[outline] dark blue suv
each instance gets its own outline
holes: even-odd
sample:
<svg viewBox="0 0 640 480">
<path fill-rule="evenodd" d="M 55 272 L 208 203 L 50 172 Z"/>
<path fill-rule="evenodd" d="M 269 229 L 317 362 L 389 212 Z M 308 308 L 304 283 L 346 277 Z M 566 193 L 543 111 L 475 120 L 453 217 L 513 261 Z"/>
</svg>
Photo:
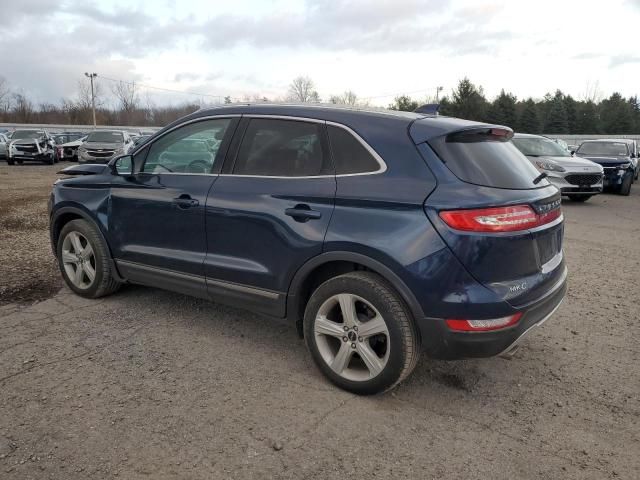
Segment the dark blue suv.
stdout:
<svg viewBox="0 0 640 480">
<path fill-rule="evenodd" d="M 524 334 L 554 313 L 565 293 L 567 275 L 562 251 L 563 227 L 559 193 L 509 141 L 513 134 L 508 128 L 436 116 L 313 106 L 243 105 L 201 110 L 165 127 L 132 153 L 102 165 L 78 165 L 62 170 L 67 177 L 55 183 L 50 202 L 50 229 L 52 245 L 67 285 L 78 294 L 92 299 L 114 292 L 122 283 L 144 284 L 235 305 L 295 322 L 320 370 L 334 383 L 355 393 L 370 394 L 390 389 L 410 374 L 421 352 L 442 359 L 492 356 L 510 350 Z"/>
</svg>

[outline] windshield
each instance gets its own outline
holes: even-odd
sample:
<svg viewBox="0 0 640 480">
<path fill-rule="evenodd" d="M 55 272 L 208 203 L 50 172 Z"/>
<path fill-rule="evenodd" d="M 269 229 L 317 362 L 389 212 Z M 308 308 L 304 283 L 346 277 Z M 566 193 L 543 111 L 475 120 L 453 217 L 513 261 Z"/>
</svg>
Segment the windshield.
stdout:
<svg viewBox="0 0 640 480">
<path fill-rule="evenodd" d="M 542 137 L 514 137 L 512 141 L 518 149 L 526 156 L 550 156 L 569 157 L 570 153 L 565 149 L 553 141 Z"/>
<path fill-rule="evenodd" d="M 628 156 L 628 148 L 626 143 L 620 142 L 585 142 L 580 146 L 576 152 L 577 153 L 585 155 L 594 155 L 617 156 Z"/>
<path fill-rule="evenodd" d="M 121 132 L 99 131 L 90 134 L 87 138 L 86 142 L 114 143 L 123 143 L 123 135 Z"/>
<path fill-rule="evenodd" d="M 25 139 L 34 139 L 38 138 L 43 135 L 43 131 L 31 130 L 25 130 L 19 131 L 19 130 L 14 132 L 12 136 L 12 140 Z"/>
</svg>

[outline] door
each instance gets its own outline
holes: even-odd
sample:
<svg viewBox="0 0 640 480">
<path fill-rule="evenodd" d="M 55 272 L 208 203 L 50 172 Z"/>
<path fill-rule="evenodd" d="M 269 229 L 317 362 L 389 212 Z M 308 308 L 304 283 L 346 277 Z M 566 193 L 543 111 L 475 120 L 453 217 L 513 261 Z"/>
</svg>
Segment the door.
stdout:
<svg viewBox="0 0 640 480">
<path fill-rule="evenodd" d="M 321 253 L 325 234 L 333 211 L 336 186 L 335 177 L 330 159 L 324 122 L 273 118 L 243 118 L 222 174 L 210 192 L 206 208 L 207 254 L 205 261 L 205 271 L 209 293 L 215 299 L 250 307 L 271 315 L 283 316 L 285 312 L 286 293 L 293 275 L 307 260 Z"/>
<path fill-rule="evenodd" d="M 230 136 L 238 119 L 223 118 L 219 119 L 209 119 L 183 125 L 160 137 L 134 157 L 137 173 L 112 188 L 109 227 L 113 253 L 121 273 L 130 281 L 153 285 L 194 295 L 206 296 L 203 263 L 206 254 L 205 207 L 208 191 L 216 179 L 226 147 L 225 139 Z"/>
</svg>

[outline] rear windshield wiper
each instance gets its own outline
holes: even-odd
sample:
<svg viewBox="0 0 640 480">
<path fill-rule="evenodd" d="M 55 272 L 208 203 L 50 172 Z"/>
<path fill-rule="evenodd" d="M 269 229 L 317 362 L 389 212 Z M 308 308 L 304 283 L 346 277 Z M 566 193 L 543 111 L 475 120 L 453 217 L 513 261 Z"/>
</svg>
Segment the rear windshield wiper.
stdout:
<svg viewBox="0 0 640 480">
<path fill-rule="evenodd" d="M 533 180 L 533 184 L 536 185 L 545 178 L 549 176 L 548 175 L 546 172 L 543 172 Z"/>
</svg>

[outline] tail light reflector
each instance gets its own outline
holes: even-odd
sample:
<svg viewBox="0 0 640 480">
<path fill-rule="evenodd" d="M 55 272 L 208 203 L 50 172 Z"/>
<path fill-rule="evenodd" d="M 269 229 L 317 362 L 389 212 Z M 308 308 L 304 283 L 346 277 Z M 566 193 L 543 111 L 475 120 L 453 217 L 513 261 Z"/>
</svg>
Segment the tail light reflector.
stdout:
<svg viewBox="0 0 640 480">
<path fill-rule="evenodd" d="M 446 324 L 450 329 L 455 331 L 472 332 L 476 331 L 477 332 L 497 330 L 516 325 L 522 316 L 520 312 L 513 315 L 495 319 L 479 320 L 449 319 L 446 320 Z"/>
<path fill-rule="evenodd" d="M 529 205 L 517 205 L 519 206 L 498 207 L 478 209 L 444 211 L 439 214 L 442 219 L 448 226 L 457 230 L 479 232 L 511 232 L 529 229 L 549 223 L 560 217 L 562 209 L 558 208 L 542 214 L 538 214 Z"/>
</svg>

